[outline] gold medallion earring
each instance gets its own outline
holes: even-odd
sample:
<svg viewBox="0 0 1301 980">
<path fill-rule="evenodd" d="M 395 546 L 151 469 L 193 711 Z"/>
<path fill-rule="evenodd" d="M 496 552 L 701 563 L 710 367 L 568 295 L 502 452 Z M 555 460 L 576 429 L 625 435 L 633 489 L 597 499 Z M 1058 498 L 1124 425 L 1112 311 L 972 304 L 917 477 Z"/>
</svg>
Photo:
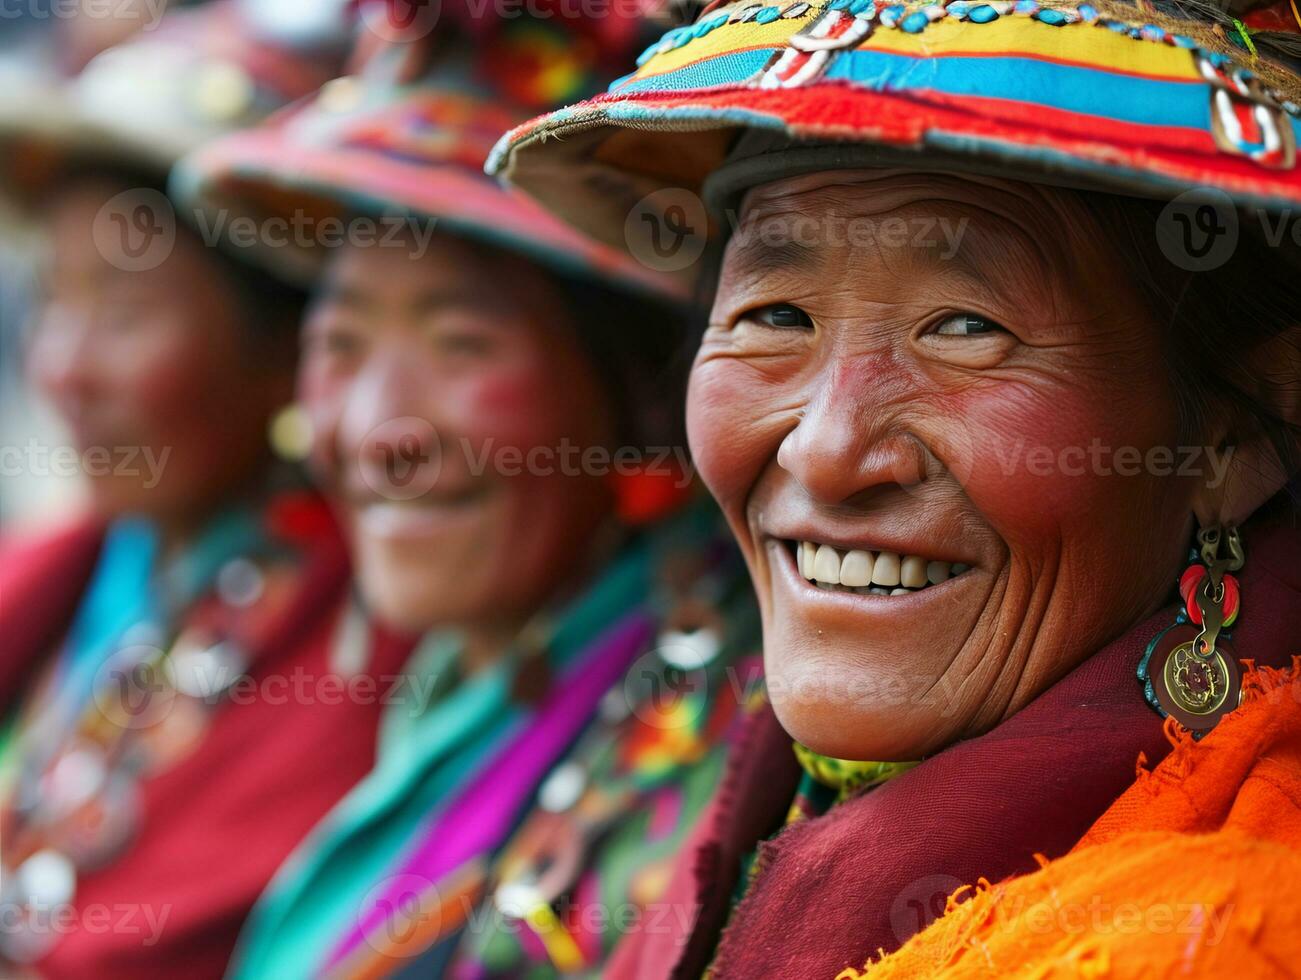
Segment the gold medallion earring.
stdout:
<svg viewBox="0 0 1301 980">
<path fill-rule="evenodd" d="M 1147 700 L 1163 717 L 1172 717 L 1197 737 L 1212 729 L 1224 715 L 1238 707 L 1241 699 L 1241 675 L 1228 630 L 1237 622 L 1241 608 L 1241 591 L 1234 573 L 1244 565 L 1243 545 L 1237 528 L 1218 525 L 1199 529 L 1191 563 L 1178 582 L 1182 605 L 1174 623 L 1151 641 L 1137 671 Z"/>
</svg>

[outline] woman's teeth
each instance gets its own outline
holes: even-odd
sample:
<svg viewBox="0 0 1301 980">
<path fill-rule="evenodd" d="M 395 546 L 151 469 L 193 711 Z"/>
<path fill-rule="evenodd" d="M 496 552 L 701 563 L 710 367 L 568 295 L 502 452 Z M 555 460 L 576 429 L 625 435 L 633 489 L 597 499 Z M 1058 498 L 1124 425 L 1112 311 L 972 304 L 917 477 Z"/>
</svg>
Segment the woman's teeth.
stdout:
<svg viewBox="0 0 1301 980">
<path fill-rule="evenodd" d="M 820 587 L 863 594 L 894 595 L 906 594 L 940 583 L 967 570 L 966 564 L 935 561 L 912 555 L 901 556 L 895 552 L 883 551 L 851 550 L 843 552 L 829 545 L 803 541 L 796 544 L 796 557 L 800 574 Z"/>
</svg>

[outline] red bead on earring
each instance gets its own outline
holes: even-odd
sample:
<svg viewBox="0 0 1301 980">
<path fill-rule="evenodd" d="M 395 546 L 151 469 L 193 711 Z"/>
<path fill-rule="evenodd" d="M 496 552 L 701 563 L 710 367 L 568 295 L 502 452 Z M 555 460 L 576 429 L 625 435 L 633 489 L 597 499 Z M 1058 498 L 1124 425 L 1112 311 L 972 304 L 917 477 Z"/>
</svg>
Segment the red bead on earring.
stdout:
<svg viewBox="0 0 1301 980">
<path fill-rule="evenodd" d="M 1237 707 L 1241 697 L 1241 679 L 1236 657 L 1223 632 L 1236 623 L 1242 602 L 1238 581 L 1229 571 L 1241 569 L 1244 559 L 1241 542 L 1236 528 L 1223 529 L 1217 526 L 1199 531 L 1199 559 L 1182 574 L 1178 588 L 1184 606 L 1173 625 L 1152 640 L 1138 670 L 1148 702 L 1164 716 L 1171 716 L 1198 736 L 1214 727 L 1220 718 Z M 1227 544 L 1227 555 L 1220 556 L 1221 544 Z"/>
</svg>

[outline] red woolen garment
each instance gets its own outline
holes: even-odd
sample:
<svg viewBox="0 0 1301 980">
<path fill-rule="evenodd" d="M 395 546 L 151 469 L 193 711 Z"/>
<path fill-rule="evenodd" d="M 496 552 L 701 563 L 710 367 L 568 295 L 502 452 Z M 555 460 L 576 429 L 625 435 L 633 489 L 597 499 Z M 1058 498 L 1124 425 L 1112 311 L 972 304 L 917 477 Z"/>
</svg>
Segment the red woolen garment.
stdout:
<svg viewBox="0 0 1301 980">
<path fill-rule="evenodd" d="M 1134 782 L 1140 752 L 1154 766 L 1171 750 L 1159 715 L 1145 702 L 1135 671 L 1150 639 L 1175 619 L 1173 605 L 1104 648 L 1016 715 L 981 737 L 956 744 L 888 783 L 759 843 L 782 823 L 799 775 L 788 738 L 769 709 L 754 716 L 735 748 L 719 793 L 683 854 L 663 902 L 677 911 L 662 928 L 627 935 L 604 976 L 618 980 L 698 979 L 712 962 L 711 980 L 753 980 L 760 977 L 832 978 L 848 967 L 858 968 L 879 949 L 892 952 L 943 911 L 946 895 L 983 877 L 993 882 L 1037 870 L 1036 852 L 1054 859 L 1067 853 Z M 1241 574 L 1244 614 L 1233 632 L 1234 652 L 1263 666 L 1287 666 L 1301 631 L 1301 534 L 1286 515 L 1280 524 L 1249 523 L 1244 530 L 1248 561 Z M 740 863 L 758 845 L 760 869 L 744 900 L 727 918 Z"/>
<path fill-rule="evenodd" d="M 349 697 L 328 663 L 339 617 L 345 607 L 348 567 L 341 541 L 331 533 L 314 541 L 304 566 L 302 588 L 269 635 L 266 653 L 247 671 L 261 693 L 219 706 L 194 752 L 141 785 L 142 811 L 135 838 L 120 856 L 104 869 L 79 876 L 69 930 L 34 968 L 48 980 L 166 980 L 221 978 L 246 914 L 278 867 L 310 829 L 372 767 L 385 678 L 398 674 L 411 643 L 372 632 L 367 672 L 377 679 L 375 696 Z M 78 528 L 0 552 L 0 636 L 7 637 L 0 655 L 0 704 L 12 707 L 33 667 L 53 652 L 71 617 L 94 562 L 99 537 L 91 528 Z M 305 678 L 309 697 L 294 697 L 294 676 Z M 288 678 L 288 685 L 264 685 L 272 675 Z"/>
</svg>

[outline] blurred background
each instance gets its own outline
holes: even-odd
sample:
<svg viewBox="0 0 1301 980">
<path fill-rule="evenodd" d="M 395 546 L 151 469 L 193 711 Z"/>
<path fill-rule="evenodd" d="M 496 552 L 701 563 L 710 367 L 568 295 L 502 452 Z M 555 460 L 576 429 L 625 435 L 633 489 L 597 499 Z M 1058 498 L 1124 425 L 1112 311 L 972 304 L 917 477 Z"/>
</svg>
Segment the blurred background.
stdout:
<svg viewBox="0 0 1301 980">
<path fill-rule="evenodd" d="M 69 460 L 70 442 L 48 406 L 33 392 L 23 376 L 24 352 L 44 247 L 41 234 L 0 196 L 0 531 L 18 524 L 31 528 L 55 521 L 77 507 L 82 484 Z M 201 0 L 25 0 L 21 3 L 0 2 L 0 92 L 31 91 L 34 86 L 54 87 L 77 73 L 99 53 L 130 38 L 136 32 L 152 29 L 166 12 L 205 5 Z M 282 34 L 302 43 L 326 35 L 345 36 L 351 0 L 238 0 L 269 35 Z"/>
</svg>

